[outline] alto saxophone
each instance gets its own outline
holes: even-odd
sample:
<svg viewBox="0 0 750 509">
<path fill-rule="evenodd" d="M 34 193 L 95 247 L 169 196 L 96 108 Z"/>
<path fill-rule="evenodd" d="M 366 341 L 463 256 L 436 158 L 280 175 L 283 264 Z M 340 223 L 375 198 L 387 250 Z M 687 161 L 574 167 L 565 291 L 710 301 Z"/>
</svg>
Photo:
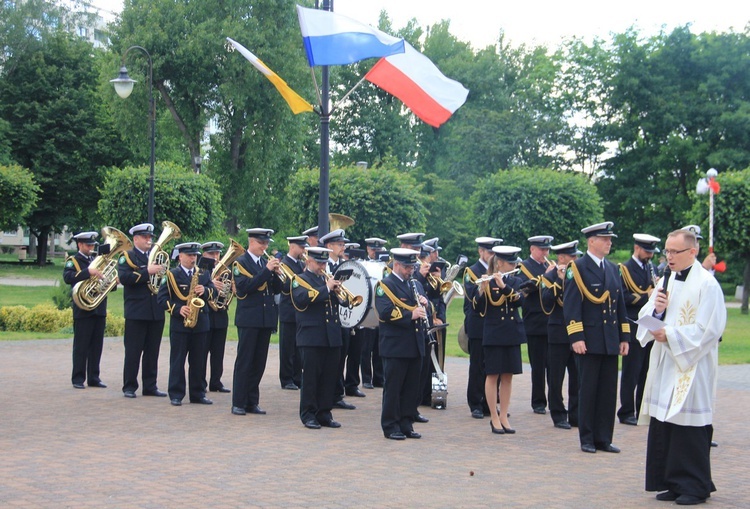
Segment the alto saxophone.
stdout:
<svg viewBox="0 0 750 509">
<path fill-rule="evenodd" d="M 187 306 L 189 306 L 189 314 L 184 319 L 183 325 L 187 328 L 193 328 L 196 326 L 201 308 L 205 307 L 205 301 L 197 296 L 195 292 L 195 289 L 198 284 L 199 270 L 196 268 L 193 273 L 187 298 Z"/>
</svg>

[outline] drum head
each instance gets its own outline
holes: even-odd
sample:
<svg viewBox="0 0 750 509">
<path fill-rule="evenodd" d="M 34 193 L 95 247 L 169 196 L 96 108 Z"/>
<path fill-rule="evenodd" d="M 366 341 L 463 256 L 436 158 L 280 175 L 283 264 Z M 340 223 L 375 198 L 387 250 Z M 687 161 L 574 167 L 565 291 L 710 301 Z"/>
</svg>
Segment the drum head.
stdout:
<svg viewBox="0 0 750 509">
<path fill-rule="evenodd" d="M 464 325 L 462 324 L 458 332 L 458 343 L 461 349 L 467 354 L 469 354 L 469 339 L 467 334 L 466 334 Z"/>
<path fill-rule="evenodd" d="M 377 261 L 360 261 L 350 260 L 342 263 L 336 271 L 352 269 L 352 275 L 342 285 L 353 294 L 361 296 L 363 300 L 361 304 L 351 309 L 344 306 L 339 306 L 339 315 L 342 326 L 347 328 L 360 327 L 374 328 L 378 326 L 378 318 L 375 308 L 374 287 L 382 278 L 385 263 Z"/>
</svg>

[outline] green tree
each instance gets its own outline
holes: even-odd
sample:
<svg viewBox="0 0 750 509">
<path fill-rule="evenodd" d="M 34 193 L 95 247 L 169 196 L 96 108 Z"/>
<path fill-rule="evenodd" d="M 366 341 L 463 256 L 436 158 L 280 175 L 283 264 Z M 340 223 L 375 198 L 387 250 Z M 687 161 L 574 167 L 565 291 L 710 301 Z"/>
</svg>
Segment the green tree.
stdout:
<svg viewBox="0 0 750 509">
<path fill-rule="evenodd" d="M 30 171 L 24 169 L 17 165 L 8 166 L 0 165 L 0 196 L 4 196 L 0 203 L 0 230 L 13 230 L 22 224 L 36 205 L 40 188 L 34 181 L 33 176 Z"/>
<path fill-rule="evenodd" d="M 718 179 L 721 185 L 720 193 L 714 196 L 714 205 L 715 209 L 714 220 L 715 246 L 717 253 L 727 254 L 731 261 L 740 261 L 745 265 L 741 275 L 744 288 L 741 307 L 742 314 L 748 314 L 748 295 L 750 291 L 750 228 L 750 206 L 750 168 L 740 171 L 721 172 Z M 697 196 L 695 200 L 691 212 L 691 219 L 697 224 L 705 225 L 704 237 L 709 238 L 705 233 L 708 229 L 709 201 L 706 196 Z"/>
<path fill-rule="evenodd" d="M 363 170 L 355 166 L 330 168 L 330 211 L 352 217 L 355 221 L 354 225 L 347 229 L 347 237 L 353 241 L 362 243 L 366 237 L 376 236 L 391 240 L 390 245 L 394 247 L 396 235 L 409 231 L 424 231 L 427 212 L 421 192 L 421 186 L 412 176 L 396 169 L 395 161 L 385 161 L 382 165 Z M 289 194 L 295 197 L 292 222 L 300 231 L 318 223 L 318 169 L 301 169 L 293 176 L 288 189 Z"/>
<path fill-rule="evenodd" d="M 65 33 L 56 32 L 27 46 L 24 50 L 15 52 L 8 60 L 8 70 L 0 81 L 0 116 L 10 124 L 8 138 L 11 143 L 13 160 L 31 171 L 41 189 L 39 202 L 28 219 L 27 225 L 36 239 L 45 239 L 53 231 L 60 231 L 63 226 L 89 224 L 98 198 L 96 187 L 100 168 L 118 164 L 125 158 L 126 152 L 110 121 L 106 116 L 96 93 L 98 75 L 91 44 Z M 37 261 L 41 264 L 46 263 L 46 242 L 39 242 Z"/>
<path fill-rule="evenodd" d="M 157 221 L 169 220 L 179 226 L 184 241 L 202 241 L 219 233 L 224 218 L 221 206 L 221 195 L 217 186 L 210 177 L 202 174 L 196 175 L 188 168 L 164 162 L 158 164 L 155 170 L 154 215 Z M 98 203 L 98 211 L 104 223 L 125 231 L 133 225 L 144 222 L 148 198 L 148 181 L 150 168 L 146 166 L 137 167 L 113 168 L 106 173 L 101 190 L 101 198 Z"/>
<path fill-rule="evenodd" d="M 554 236 L 556 241 L 565 242 L 581 238 L 581 227 L 603 220 L 603 212 L 601 200 L 595 188 L 583 174 L 571 172 L 563 172 L 547 169 L 519 169 L 500 171 L 479 181 L 476 190 L 471 199 L 474 205 L 476 235 L 488 235 L 503 238 L 506 244 L 525 247 L 528 236 L 545 234 Z"/>
</svg>

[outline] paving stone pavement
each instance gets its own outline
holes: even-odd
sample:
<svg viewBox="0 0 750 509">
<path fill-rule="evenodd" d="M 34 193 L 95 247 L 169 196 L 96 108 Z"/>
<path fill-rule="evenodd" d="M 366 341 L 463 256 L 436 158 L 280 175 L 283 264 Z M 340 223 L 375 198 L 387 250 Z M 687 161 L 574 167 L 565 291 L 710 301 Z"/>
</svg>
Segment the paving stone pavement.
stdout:
<svg viewBox="0 0 750 509">
<path fill-rule="evenodd" d="M 449 394 L 447 410 L 420 409 L 431 421 L 415 426 L 424 438 L 397 442 L 384 439 L 379 426 L 381 389 L 365 390 L 367 398 L 348 398 L 358 409 L 333 411 L 342 429 L 306 430 L 298 419 L 299 392 L 281 390 L 278 381 L 278 350 L 273 346 L 261 388 L 261 405 L 269 415 L 231 416 L 229 394 L 209 393 L 215 404 L 172 407 L 166 398 L 142 397 L 124 399 L 121 393 L 123 347 L 121 338 L 107 338 L 102 361 L 102 378 L 109 388 L 76 390 L 70 386 L 71 340 L 0 341 L 0 377 L 4 390 L 0 397 L 0 506 L 13 508 L 114 507 L 121 508 L 202 507 L 483 507 L 554 508 L 667 507 L 643 490 L 647 428 L 615 425 L 614 443 L 623 449 L 621 454 L 580 453 L 577 432 L 554 429 L 550 417 L 533 414 L 529 405 L 529 370 L 514 378 L 511 419 L 517 435 L 491 435 L 488 419 L 472 420 L 464 400 L 468 360 L 448 358 Z M 712 451 L 713 478 L 718 489 L 707 505 L 718 507 L 750 507 L 750 468 L 747 461 L 750 396 L 750 366 L 722 368 L 714 435 L 720 446 Z M 166 338 L 161 346 L 159 386 L 167 389 L 169 347 Z M 236 341 L 227 344 L 225 384 L 231 387 Z"/>
</svg>

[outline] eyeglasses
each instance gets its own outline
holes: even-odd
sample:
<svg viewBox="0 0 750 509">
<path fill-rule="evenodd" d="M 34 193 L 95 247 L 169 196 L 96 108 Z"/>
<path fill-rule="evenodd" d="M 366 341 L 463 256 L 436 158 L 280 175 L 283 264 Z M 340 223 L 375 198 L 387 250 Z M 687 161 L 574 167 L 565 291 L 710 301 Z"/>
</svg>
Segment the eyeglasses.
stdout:
<svg viewBox="0 0 750 509">
<path fill-rule="evenodd" d="M 668 256 L 673 256 L 684 252 L 689 250 L 692 248 L 684 248 L 686 249 L 679 250 L 675 250 L 665 249 L 663 252 L 665 256 L 670 257 Z"/>
</svg>

